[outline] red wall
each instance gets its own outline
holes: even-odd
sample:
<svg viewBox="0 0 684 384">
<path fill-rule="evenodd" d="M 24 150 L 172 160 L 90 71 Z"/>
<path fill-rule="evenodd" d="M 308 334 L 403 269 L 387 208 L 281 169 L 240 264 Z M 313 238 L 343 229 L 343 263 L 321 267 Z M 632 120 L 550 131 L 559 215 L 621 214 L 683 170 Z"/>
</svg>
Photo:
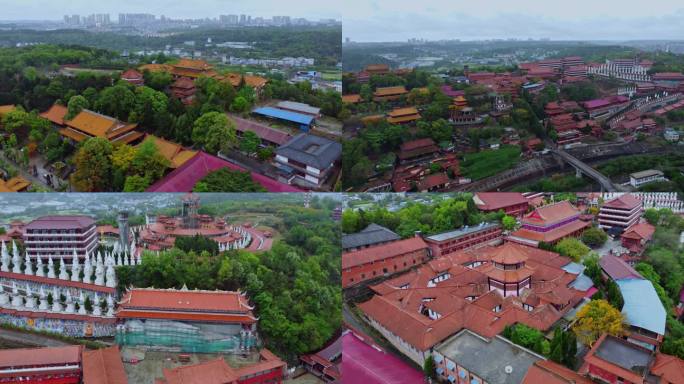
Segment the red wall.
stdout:
<svg viewBox="0 0 684 384">
<path fill-rule="evenodd" d="M 283 376 L 282 370 L 277 369 L 270 372 L 253 377 L 248 378 L 243 380 L 238 380 L 238 384 L 260 384 L 264 383 L 273 384 L 281 384 Z"/>
<path fill-rule="evenodd" d="M 406 270 L 412 267 L 420 264 L 428 260 L 427 248 L 397 256 L 377 261 L 371 264 L 366 264 L 354 267 L 349 270 L 343 270 L 342 275 L 342 283 L 344 288 L 369 280 L 380 277 L 384 275 L 383 269 L 387 269 L 387 273 L 390 274 Z M 380 248 L 378 251 L 381 252 Z"/>
</svg>

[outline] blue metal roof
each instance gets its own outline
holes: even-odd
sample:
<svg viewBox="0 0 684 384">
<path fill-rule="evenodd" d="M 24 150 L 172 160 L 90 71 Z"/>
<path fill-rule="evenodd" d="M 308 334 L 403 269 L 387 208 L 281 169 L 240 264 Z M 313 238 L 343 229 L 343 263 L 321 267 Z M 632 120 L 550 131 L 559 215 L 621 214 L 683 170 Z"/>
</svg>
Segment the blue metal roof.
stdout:
<svg viewBox="0 0 684 384">
<path fill-rule="evenodd" d="M 293 122 L 299 124 L 307 125 L 311 125 L 312 121 L 315 120 L 313 116 L 282 110 L 277 108 L 269 107 L 261 107 L 253 110 L 252 112 L 258 114 L 265 116 Z"/>
<path fill-rule="evenodd" d="M 622 311 L 626 318 L 628 324 L 654 332 L 661 335 L 665 335 L 665 329 L 667 313 L 660 300 L 656 292 L 654 287 L 650 281 L 641 279 L 621 279 L 616 281 L 619 287 L 624 300 L 624 304 Z"/>
</svg>

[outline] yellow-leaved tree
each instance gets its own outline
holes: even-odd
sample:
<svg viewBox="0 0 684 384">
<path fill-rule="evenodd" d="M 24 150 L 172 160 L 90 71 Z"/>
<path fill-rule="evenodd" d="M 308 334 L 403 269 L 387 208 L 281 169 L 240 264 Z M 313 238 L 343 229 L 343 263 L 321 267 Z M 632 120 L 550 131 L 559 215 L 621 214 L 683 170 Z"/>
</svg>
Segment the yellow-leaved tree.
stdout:
<svg viewBox="0 0 684 384">
<path fill-rule="evenodd" d="M 624 331 L 624 325 L 625 319 L 623 314 L 617 309 L 610 305 L 609 301 L 603 300 L 592 300 L 578 311 L 576 317 L 576 321 L 572 327 L 578 339 L 585 344 L 591 346 L 599 337 L 605 333 L 616 336 L 621 336 Z"/>
</svg>

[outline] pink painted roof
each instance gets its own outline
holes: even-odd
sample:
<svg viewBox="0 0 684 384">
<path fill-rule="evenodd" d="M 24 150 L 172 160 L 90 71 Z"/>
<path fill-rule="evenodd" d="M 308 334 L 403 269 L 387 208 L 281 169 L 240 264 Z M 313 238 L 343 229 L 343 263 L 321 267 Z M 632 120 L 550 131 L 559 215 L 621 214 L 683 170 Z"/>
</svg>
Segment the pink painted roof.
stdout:
<svg viewBox="0 0 684 384">
<path fill-rule="evenodd" d="M 626 102 L 630 99 L 626 96 L 620 95 L 615 96 L 610 97 L 591 100 L 584 102 L 584 107 L 590 109 L 597 108 L 613 104 Z"/>
<path fill-rule="evenodd" d="M 400 384 L 414 384 L 423 382 L 423 374 L 399 358 L 391 354 L 381 350 L 376 346 L 369 345 L 364 339 L 364 337 L 349 331 L 342 336 L 343 346 L 343 356 L 341 366 L 342 373 L 345 383 L 383 384 L 387 383 Z"/>
<path fill-rule="evenodd" d="M 459 96 L 465 96 L 465 92 L 462 90 L 453 90 L 451 86 L 449 85 L 444 85 L 440 87 L 440 89 L 444 95 L 448 96 L 453 98 Z"/>
<path fill-rule="evenodd" d="M 147 192 L 190 192 L 193 188 L 195 184 L 210 172 L 224 168 L 245 172 L 246 170 L 234 164 L 219 158 L 200 151 L 192 158 L 147 189 Z M 262 175 L 252 172 L 251 175 L 254 180 L 270 192 L 302 192 L 298 188 L 282 183 Z"/>
<path fill-rule="evenodd" d="M 241 132 L 252 131 L 261 139 L 281 145 L 285 144 L 292 139 L 292 136 L 286 132 L 278 130 L 257 122 L 241 118 L 233 115 L 229 115 L 230 119 L 234 120 L 236 124 L 236 129 Z"/>
</svg>

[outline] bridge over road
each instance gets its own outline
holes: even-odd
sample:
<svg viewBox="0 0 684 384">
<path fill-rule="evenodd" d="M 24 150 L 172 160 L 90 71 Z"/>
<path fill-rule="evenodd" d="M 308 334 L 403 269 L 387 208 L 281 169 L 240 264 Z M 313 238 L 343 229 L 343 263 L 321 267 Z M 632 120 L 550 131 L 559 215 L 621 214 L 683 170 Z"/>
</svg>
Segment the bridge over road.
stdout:
<svg viewBox="0 0 684 384">
<path fill-rule="evenodd" d="M 612 183 L 611 179 L 601 173 L 587 164 L 583 162 L 574 156 L 560 149 L 554 148 L 549 150 L 555 155 L 576 169 L 578 173 L 581 173 L 597 181 L 604 192 L 616 192 L 620 190 Z"/>
</svg>

